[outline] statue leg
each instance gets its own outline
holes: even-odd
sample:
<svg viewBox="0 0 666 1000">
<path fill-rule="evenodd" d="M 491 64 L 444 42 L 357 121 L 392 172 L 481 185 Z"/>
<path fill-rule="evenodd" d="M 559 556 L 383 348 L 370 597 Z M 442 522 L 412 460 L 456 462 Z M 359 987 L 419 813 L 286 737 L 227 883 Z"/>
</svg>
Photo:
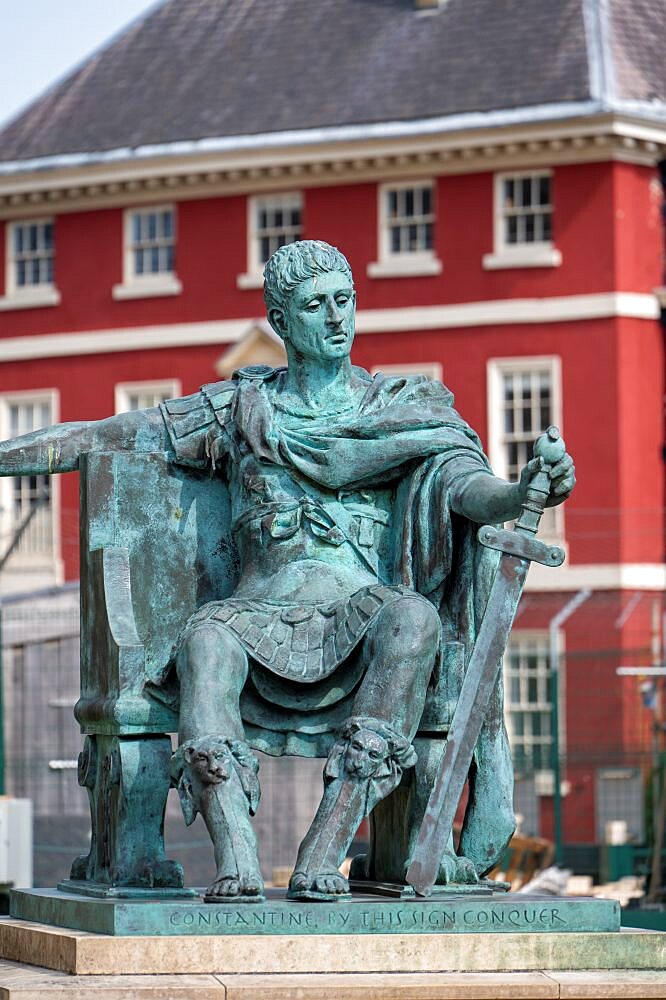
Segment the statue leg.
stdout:
<svg viewBox="0 0 666 1000">
<path fill-rule="evenodd" d="M 361 822 L 376 805 L 398 786 L 404 769 L 416 763 L 416 754 L 411 744 L 423 710 L 427 688 L 438 648 L 440 625 L 438 613 L 432 604 L 416 596 L 404 596 L 384 608 L 365 638 L 362 653 L 368 665 L 353 706 L 353 713 L 330 753 L 324 771 L 324 794 L 313 823 L 300 846 L 295 869 L 290 882 L 289 897 L 304 899 L 339 899 L 348 896 L 348 884 L 338 869 Z"/>
<path fill-rule="evenodd" d="M 193 630 L 183 643 L 176 663 L 181 693 L 178 749 L 172 758 L 171 778 L 178 791 L 186 823 L 190 826 L 198 812 L 202 814 L 213 843 L 217 874 L 206 895 L 212 901 L 262 900 L 263 883 L 258 862 L 256 839 L 249 818 L 255 812 L 259 802 L 258 761 L 245 741 L 238 701 L 248 672 L 247 657 L 242 647 L 228 631 L 211 623 L 204 623 Z"/>
</svg>

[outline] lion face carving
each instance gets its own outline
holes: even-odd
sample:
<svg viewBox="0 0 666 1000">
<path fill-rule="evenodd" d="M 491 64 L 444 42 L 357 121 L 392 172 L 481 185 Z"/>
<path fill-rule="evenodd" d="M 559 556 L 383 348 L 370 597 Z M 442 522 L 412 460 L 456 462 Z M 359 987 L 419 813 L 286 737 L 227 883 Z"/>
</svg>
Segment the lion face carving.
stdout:
<svg viewBox="0 0 666 1000">
<path fill-rule="evenodd" d="M 229 780 L 232 764 L 228 748 L 223 745 L 218 747 L 201 748 L 189 747 L 186 753 L 186 758 L 191 770 L 203 784 L 215 784 Z"/>
<path fill-rule="evenodd" d="M 391 750 L 386 739 L 369 729 L 359 729 L 351 737 L 347 745 L 344 757 L 344 770 L 351 776 L 358 779 L 370 778 L 376 771 L 379 766 L 390 754 Z"/>
</svg>

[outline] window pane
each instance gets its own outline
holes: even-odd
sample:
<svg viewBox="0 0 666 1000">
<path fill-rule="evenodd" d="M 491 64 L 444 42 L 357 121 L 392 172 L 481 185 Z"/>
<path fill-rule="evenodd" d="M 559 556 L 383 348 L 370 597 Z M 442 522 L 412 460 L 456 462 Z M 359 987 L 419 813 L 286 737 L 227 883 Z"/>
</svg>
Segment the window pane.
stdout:
<svg viewBox="0 0 666 1000">
<path fill-rule="evenodd" d="M 542 229 L 543 233 L 543 239 L 548 241 L 552 240 L 552 236 L 551 217 L 550 212 L 543 215 Z"/>
<path fill-rule="evenodd" d="M 546 205 L 550 204 L 550 177 L 539 177 L 539 188 L 538 203 L 541 205 Z"/>
<path fill-rule="evenodd" d="M 407 189 L 404 193 L 405 201 L 405 205 L 404 214 L 408 217 L 413 217 L 415 213 L 414 212 L 414 193 L 413 189 Z"/>
<path fill-rule="evenodd" d="M 16 282 L 19 287 L 26 285 L 26 262 L 23 260 L 18 260 L 16 266 Z"/>
<path fill-rule="evenodd" d="M 170 210 L 162 213 L 162 225 L 163 235 L 167 238 L 172 238 L 174 229 L 173 224 L 173 214 Z"/>
<path fill-rule="evenodd" d="M 430 187 L 426 187 L 422 189 L 422 213 L 425 215 L 429 215 L 431 212 L 432 200 L 432 191 Z"/>
<path fill-rule="evenodd" d="M 52 249 L 53 245 L 53 227 L 52 223 L 47 223 L 44 227 L 44 245 L 47 250 Z"/>
<path fill-rule="evenodd" d="M 260 248 L 260 257 L 261 261 L 265 263 L 268 259 L 271 253 L 270 248 L 270 239 L 264 236 L 259 240 Z"/>
<path fill-rule="evenodd" d="M 520 183 L 521 195 L 521 205 L 528 208 L 531 204 L 531 178 L 522 178 Z"/>
<path fill-rule="evenodd" d="M 29 250 L 32 252 L 36 251 L 38 247 L 38 227 L 35 225 L 29 225 Z"/>
<path fill-rule="evenodd" d="M 300 227 L 300 210 L 296 208 L 291 210 L 290 217 L 290 224 L 294 227 Z"/>
<path fill-rule="evenodd" d="M 132 239 L 133 243 L 139 243 L 141 240 L 141 217 L 139 213 L 134 213 L 132 217 Z"/>
<path fill-rule="evenodd" d="M 517 225 L 518 219 L 514 215 L 505 219 L 506 227 L 506 242 L 514 245 L 517 241 Z"/>
<path fill-rule="evenodd" d="M 150 271 L 153 273 L 159 273 L 159 249 L 155 247 L 150 249 Z"/>
<path fill-rule="evenodd" d="M 274 212 L 274 227 L 279 228 L 283 226 L 283 212 L 281 208 L 276 208 Z"/>
<path fill-rule="evenodd" d="M 504 208 L 510 208 L 514 207 L 514 183 L 513 179 L 506 179 L 504 182 Z"/>
<path fill-rule="evenodd" d="M 24 241 L 24 231 L 22 226 L 18 225 L 14 227 L 14 251 L 16 255 L 23 253 Z"/>
<path fill-rule="evenodd" d="M 535 242 L 535 233 L 534 216 L 531 214 L 529 214 L 524 217 L 525 229 L 525 242 Z"/>
<path fill-rule="evenodd" d="M 157 238 L 157 217 L 156 213 L 151 213 L 144 217 L 145 219 L 147 235 L 148 240 L 153 241 Z"/>
<path fill-rule="evenodd" d="M 40 283 L 40 262 L 38 257 L 29 261 L 29 283 L 35 285 Z"/>
<path fill-rule="evenodd" d="M 424 248 L 427 250 L 431 250 L 433 246 L 433 225 L 430 221 L 424 225 Z"/>
<path fill-rule="evenodd" d="M 398 209 L 397 204 L 397 192 L 394 190 L 390 190 L 388 193 L 388 208 L 389 218 L 396 218 Z"/>
<path fill-rule="evenodd" d="M 144 273 L 144 251 L 140 249 L 134 251 L 134 263 L 135 273 L 139 275 Z"/>
<path fill-rule="evenodd" d="M 395 253 L 399 253 L 401 248 L 400 231 L 400 227 L 394 226 L 390 228 L 391 247 L 391 251 Z"/>
<path fill-rule="evenodd" d="M 265 230 L 267 227 L 267 214 L 266 209 L 260 208 L 258 214 L 258 226 L 259 230 Z"/>
</svg>

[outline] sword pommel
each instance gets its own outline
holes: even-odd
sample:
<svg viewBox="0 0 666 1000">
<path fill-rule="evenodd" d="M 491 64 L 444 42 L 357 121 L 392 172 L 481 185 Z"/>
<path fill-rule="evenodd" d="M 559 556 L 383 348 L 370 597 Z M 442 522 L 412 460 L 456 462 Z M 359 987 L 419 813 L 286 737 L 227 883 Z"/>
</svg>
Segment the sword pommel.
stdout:
<svg viewBox="0 0 666 1000">
<path fill-rule="evenodd" d="M 535 457 L 541 457 L 546 465 L 553 466 L 563 458 L 566 452 L 565 444 L 560 435 L 559 429 L 554 426 L 550 426 L 545 433 L 540 436 L 535 443 L 533 451 Z"/>
</svg>

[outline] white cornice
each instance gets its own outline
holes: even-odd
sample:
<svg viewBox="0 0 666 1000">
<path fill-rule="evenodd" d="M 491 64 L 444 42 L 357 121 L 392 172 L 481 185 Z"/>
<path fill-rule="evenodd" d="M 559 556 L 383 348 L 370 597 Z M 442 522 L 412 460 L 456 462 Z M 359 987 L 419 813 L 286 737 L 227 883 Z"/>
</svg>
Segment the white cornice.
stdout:
<svg viewBox="0 0 666 1000">
<path fill-rule="evenodd" d="M 49 212 L 79 211 L 86 208 L 135 204 L 163 199 L 185 199 L 273 189 L 341 184 L 406 176 L 447 174 L 616 159 L 654 165 L 666 153 L 666 121 L 635 114 L 614 114 L 589 105 L 548 106 L 550 118 L 540 117 L 537 108 L 529 119 L 517 115 L 475 115 L 433 120 L 239 137 L 54 158 L 0 164 L 0 218 Z"/>
<path fill-rule="evenodd" d="M 433 306 L 369 310 L 359 310 L 355 319 L 358 334 L 369 334 L 512 324 L 536 324 L 619 317 L 655 320 L 661 315 L 656 295 L 622 292 L 532 299 L 512 299 Z M 0 338 L 0 362 L 80 355 L 203 345 L 233 343 L 263 321 L 250 317 L 238 319 L 76 332 L 64 332 L 45 335 Z"/>
<path fill-rule="evenodd" d="M 526 590 L 532 592 L 537 591 L 541 592 L 576 591 L 586 587 L 595 590 L 623 590 L 662 591 L 666 590 L 666 565 L 661 563 L 636 564 L 638 563 L 565 565 L 556 569 L 533 563 L 527 578 Z"/>
</svg>

